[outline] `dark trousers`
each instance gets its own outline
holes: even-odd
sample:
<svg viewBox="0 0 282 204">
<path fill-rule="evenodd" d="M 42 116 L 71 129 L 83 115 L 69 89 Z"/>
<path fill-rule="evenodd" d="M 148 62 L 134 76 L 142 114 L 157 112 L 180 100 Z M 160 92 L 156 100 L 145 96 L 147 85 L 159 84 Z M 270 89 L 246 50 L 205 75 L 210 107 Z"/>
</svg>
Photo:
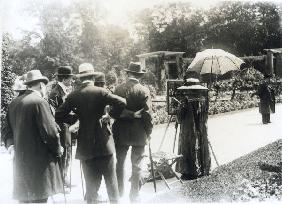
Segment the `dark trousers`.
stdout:
<svg viewBox="0 0 282 204">
<path fill-rule="evenodd" d="M 86 197 L 87 203 L 93 203 L 97 202 L 98 192 L 99 189 L 101 184 L 102 176 L 104 176 L 104 178 L 106 185 L 107 191 L 109 198 L 110 202 L 113 203 L 118 202 L 119 197 L 117 181 L 115 164 L 113 155 L 108 155 L 110 156 L 99 157 L 87 160 L 81 161 L 84 175 L 86 184 Z"/>
<path fill-rule="evenodd" d="M 131 181 L 130 198 L 134 199 L 135 198 L 139 195 L 139 191 L 141 186 L 142 179 L 141 170 L 141 163 L 145 149 L 145 146 L 132 146 L 131 156 L 132 170 L 132 175 L 130 181 Z M 125 160 L 129 146 L 125 145 L 116 145 L 117 168 L 117 173 L 119 192 L 121 196 L 122 196 L 124 192 L 124 166 Z"/>
<path fill-rule="evenodd" d="M 271 123 L 270 122 L 270 114 L 269 113 L 267 114 L 262 114 L 262 120 L 263 124 Z"/>
</svg>

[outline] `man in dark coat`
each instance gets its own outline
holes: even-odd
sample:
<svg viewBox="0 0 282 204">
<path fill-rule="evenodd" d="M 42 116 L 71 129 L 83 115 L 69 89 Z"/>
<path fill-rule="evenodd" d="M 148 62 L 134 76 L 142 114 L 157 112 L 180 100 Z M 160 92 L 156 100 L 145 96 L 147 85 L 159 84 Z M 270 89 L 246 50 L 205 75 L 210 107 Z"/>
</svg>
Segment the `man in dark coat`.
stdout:
<svg viewBox="0 0 282 204">
<path fill-rule="evenodd" d="M 267 124 L 270 123 L 270 113 L 274 113 L 275 111 L 275 96 L 274 91 L 269 84 L 270 82 L 270 76 L 266 75 L 265 78 L 259 86 L 257 92 L 253 93 L 252 96 L 253 97 L 254 95 L 258 95 L 260 99 L 259 108 L 259 112 L 261 113 L 262 117 L 262 122 L 263 124 Z"/>
<path fill-rule="evenodd" d="M 81 161 L 86 183 L 86 197 L 87 203 L 92 203 L 97 202 L 98 192 L 103 175 L 105 180 L 105 181 L 110 202 L 117 202 L 119 197 L 116 174 L 115 170 L 114 157 L 113 155 L 115 151 L 114 146 L 114 142 L 111 134 L 104 135 L 100 125 L 100 120 L 104 112 L 106 105 L 113 105 L 118 111 L 118 112 L 123 110 L 126 104 L 125 99 L 109 93 L 106 89 L 94 86 L 94 77 L 95 73 L 92 65 L 88 63 L 84 63 L 79 66 L 79 74 L 76 76 L 80 78 L 82 83 L 81 87 L 68 95 L 65 101 L 56 112 L 56 120 L 59 122 L 65 122 L 70 119 L 69 114 L 72 111 L 76 113 L 80 122 L 77 140 L 77 145 L 76 158 Z"/>
<path fill-rule="evenodd" d="M 125 70 L 128 75 L 128 81 L 116 87 L 115 94 L 120 96 L 126 98 L 127 104 L 126 109 L 133 112 L 137 112 L 143 109 L 141 118 L 136 118 L 130 119 L 122 117 L 116 114 L 114 108 L 110 114 L 116 119 L 113 125 L 112 129 L 114 137 L 116 149 L 117 165 L 117 173 L 119 189 L 120 195 L 122 196 L 124 192 L 124 164 L 127 153 L 130 146 L 132 147 L 131 155 L 132 169 L 131 184 L 130 197 L 131 201 L 135 201 L 139 200 L 139 193 L 142 176 L 141 175 L 141 163 L 145 149 L 145 146 L 150 136 L 153 127 L 152 123 L 151 110 L 151 106 L 152 108 L 150 93 L 148 89 L 142 85 L 138 82 L 145 72 L 142 71 L 140 64 L 136 63 L 130 63 L 129 68 Z"/>
<path fill-rule="evenodd" d="M 21 202 L 33 202 L 37 203 L 47 202 L 48 197 L 57 193 L 63 192 L 63 186 L 58 161 L 58 157 L 62 155 L 62 148 L 60 144 L 58 131 L 48 103 L 43 97 L 46 92 L 46 84 L 48 81 L 47 77 L 42 76 L 39 70 L 33 70 L 27 73 L 27 79 L 25 83 L 29 88 L 20 96 L 14 99 L 9 106 L 8 113 L 8 121 L 9 131 L 5 133 L 8 134 L 5 144 L 14 145 L 15 150 L 14 163 L 14 186 L 13 197 Z"/>
<path fill-rule="evenodd" d="M 71 86 L 73 74 L 72 73 L 72 68 L 69 66 L 60 66 L 59 68 L 58 66 L 57 77 L 58 81 L 50 92 L 48 100 L 50 104 L 54 109 L 55 110 L 57 110 L 60 105 L 64 102 L 68 94 L 72 91 L 72 87 Z M 61 159 L 62 173 L 65 185 L 68 186 L 70 185 L 70 182 L 67 176 L 69 169 L 70 162 L 71 158 L 71 147 L 72 149 L 71 133 L 69 130 L 69 125 L 66 123 L 59 123 L 60 131 L 59 130 L 60 136 L 60 142 L 64 149 L 64 153 Z"/>
</svg>

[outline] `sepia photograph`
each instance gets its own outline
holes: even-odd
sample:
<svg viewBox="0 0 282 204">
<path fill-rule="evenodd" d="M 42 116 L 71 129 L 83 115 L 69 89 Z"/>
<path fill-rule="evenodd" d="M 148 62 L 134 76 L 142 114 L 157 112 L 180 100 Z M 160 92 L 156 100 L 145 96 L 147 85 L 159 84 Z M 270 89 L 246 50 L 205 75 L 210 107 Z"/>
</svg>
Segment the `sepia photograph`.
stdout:
<svg viewBox="0 0 282 204">
<path fill-rule="evenodd" d="M 37 203 L 60 204 L 139 204 L 230 203 L 282 203 L 282 0 L 1 0 L 0 5 L 1 118 L 0 153 L 0 204 Z"/>
</svg>

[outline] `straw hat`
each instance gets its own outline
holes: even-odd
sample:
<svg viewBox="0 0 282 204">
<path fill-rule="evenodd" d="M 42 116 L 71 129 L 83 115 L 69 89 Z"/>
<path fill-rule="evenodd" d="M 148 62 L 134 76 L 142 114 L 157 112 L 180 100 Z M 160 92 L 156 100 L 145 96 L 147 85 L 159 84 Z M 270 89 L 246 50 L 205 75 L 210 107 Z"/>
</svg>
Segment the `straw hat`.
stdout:
<svg viewBox="0 0 282 204">
<path fill-rule="evenodd" d="M 38 82 L 42 82 L 46 84 L 47 84 L 49 80 L 48 79 L 48 78 L 42 75 L 40 71 L 41 70 L 32 70 L 28 72 L 27 73 L 27 77 L 25 82 L 23 83 L 26 85 L 30 84 L 30 83 L 38 81 Z"/>
<path fill-rule="evenodd" d="M 79 74 L 75 75 L 78 77 L 93 76 L 97 74 L 94 72 L 94 68 L 92 64 L 88 63 L 82 63 L 79 67 Z"/>
</svg>

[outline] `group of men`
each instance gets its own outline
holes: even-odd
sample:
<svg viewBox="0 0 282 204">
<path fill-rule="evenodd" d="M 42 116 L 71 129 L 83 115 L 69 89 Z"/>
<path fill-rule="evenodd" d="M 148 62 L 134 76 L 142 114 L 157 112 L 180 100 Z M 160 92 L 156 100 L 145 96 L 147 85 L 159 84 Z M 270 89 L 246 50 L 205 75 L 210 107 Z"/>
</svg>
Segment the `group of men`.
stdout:
<svg viewBox="0 0 282 204">
<path fill-rule="evenodd" d="M 71 86 L 74 75 L 70 66 L 62 66 L 57 69 L 57 82 L 47 96 L 46 86 L 49 80 L 38 70 L 32 70 L 27 73 L 24 82 L 26 86 L 10 104 L 7 113 L 7 119 L 2 132 L 3 141 L 8 149 L 14 148 L 14 186 L 13 197 L 23 203 L 45 203 L 51 195 L 63 192 L 63 185 L 68 185 L 67 174 L 71 157 L 73 124 L 79 123 L 78 133 L 76 137 L 77 141 L 76 158 L 80 160 L 86 184 L 86 193 L 85 198 L 88 203 L 96 203 L 98 199 L 98 192 L 103 175 L 105 182 L 109 199 L 113 203 L 118 202 L 120 197 L 124 195 L 124 169 L 125 159 L 130 146 L 131 150 L 132 174 L 131 178 L 130 201 L 139 201 L 139 192 L 142 184 L 141 165 L 146 143 L 148 142 L 153 127 L 151 113 L 151 99 L 149 90 L 139 83 L 144 73 L 139 63 L 131 62 L 126 72 L 128 77 L 126 82 L 117 86 L 113 94 L 105 88 L 105 75 L 94 71 L 93 65 L 89 63 L 84 63 L 79 66 L 77 77 L 82 84 L 73 91 Z"/>
</svg>

